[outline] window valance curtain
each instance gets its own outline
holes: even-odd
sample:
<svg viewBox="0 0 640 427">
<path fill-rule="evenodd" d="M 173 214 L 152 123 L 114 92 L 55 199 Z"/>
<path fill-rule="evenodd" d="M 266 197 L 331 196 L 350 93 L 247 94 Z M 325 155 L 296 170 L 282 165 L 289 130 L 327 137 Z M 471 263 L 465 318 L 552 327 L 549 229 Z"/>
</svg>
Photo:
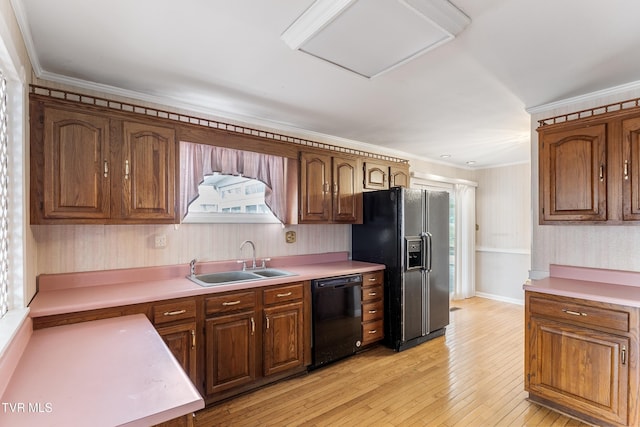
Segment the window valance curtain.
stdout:
<svg viewBox="0 0 640 427">
<path fill-rule="evenodd" d="M 187 213 L 189 204 L 198 197 L 198 186 L 202 183 L 205 176 L 215 172 L 231 175 L 240 175 L 261 181 L 265 184 L 265 203 L 279 220 L 285 224 L 286 209 L 285 166 L 283 157 L 202 144 L 180 141 L 180 164 L 181 181 L 180 211 L 183 218 Z"/>
</svg>

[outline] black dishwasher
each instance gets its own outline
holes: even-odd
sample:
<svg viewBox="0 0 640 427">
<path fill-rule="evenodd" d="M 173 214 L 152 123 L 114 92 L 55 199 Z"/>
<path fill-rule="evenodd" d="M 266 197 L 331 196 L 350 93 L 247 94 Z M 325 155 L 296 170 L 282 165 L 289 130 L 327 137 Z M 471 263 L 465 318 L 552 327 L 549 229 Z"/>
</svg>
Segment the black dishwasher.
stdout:
<svg viewBox="0 0 640 427">
<path fill-rule="evenodd" d="M 362 316 L 361 307 L 362 274 L 351 275 L 319 279 L 311 281 L 312 293 L 313 335 L 312 345 L 313 360 L 312 367 L 316 368 L 354 353 L 361 346 L 362 336 L 361 320 Z"/>
</svg>

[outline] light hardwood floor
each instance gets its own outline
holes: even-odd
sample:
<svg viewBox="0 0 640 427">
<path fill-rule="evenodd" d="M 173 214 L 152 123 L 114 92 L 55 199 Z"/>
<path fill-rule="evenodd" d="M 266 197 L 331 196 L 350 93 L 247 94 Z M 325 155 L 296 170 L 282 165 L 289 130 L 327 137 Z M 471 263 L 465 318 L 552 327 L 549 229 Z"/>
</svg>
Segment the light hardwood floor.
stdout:
<svg viewBox="0 0 640 427">
<path fill-rule="evenodd" d="M 451 325 L 447 328 L 446 335 L 400 353 L 379 346 L 300 377 L 284 381 L 220 404 L 196 414 L 195 426 L 396 426 L 584 426 L 588 425 L 527 401 L 523 385 L 523 348 L 524 344 L 523 307 L 476 297 L 462 301 L 455 301 L 452 306 L 460 308 L 451 312 Z"/>
</svg>

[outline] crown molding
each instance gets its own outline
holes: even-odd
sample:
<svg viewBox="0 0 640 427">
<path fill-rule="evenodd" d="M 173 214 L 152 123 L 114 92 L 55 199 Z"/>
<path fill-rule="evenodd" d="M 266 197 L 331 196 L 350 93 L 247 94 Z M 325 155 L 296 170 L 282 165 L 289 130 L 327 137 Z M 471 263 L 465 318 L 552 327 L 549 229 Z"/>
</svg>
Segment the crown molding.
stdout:
<svg viewBox="0 0 640 427">
<path fill-rule="evenodd" d="M 544 112 L 558 108 L 568 107 L 580 102 L 593 101 L 607 96 L 620 95 L 626 92 L 640 89 L 640 80 L 605 89 L 561 100 L 532 107 L 526 108 L 525 111 L 530 114 L 544 113 Z"/>
</svg>

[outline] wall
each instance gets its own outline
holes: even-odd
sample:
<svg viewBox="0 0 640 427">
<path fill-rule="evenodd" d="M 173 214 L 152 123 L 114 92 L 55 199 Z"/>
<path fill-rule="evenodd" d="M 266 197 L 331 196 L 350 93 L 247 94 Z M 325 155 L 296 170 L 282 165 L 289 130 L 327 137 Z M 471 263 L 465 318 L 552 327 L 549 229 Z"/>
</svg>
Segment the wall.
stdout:
<svg viewBox="0 0 640 427">
<path fill-rule="evenodd" d="M 616 88 L 563 102 L 547 108 L 536 109 L 532 116 L 531 138 L 532 142 L 532 162 L 531 166 L 532 184 L 533 231 L 532 236 L 532 265 L 531 278 L 548 277 L 549 263 L 600 268 L 640 271 L 640 258 L 638 254 L 637 246 L 640 241 L 640 229 L 637 225 L 629 226 L 600 226 L 592 225 L 576 226 L 538 225 L 539 218 L 538 187 L 538 136 L 536 130 L 538 120 L 590 108 L 640 97 L 640 89 L 636 83 L 635 87 L 631 86 Z"/>
<path fill-rule="evenodd" d="M 476 171 L 475 179 L 478 183 L 476 198 L 476 220 L 478 227 L 476 235 L 476 290 L 478 295 L 514 302 L 523 302 L 522 285 L 527 278 L 531 262 L 531 241 L 530 164 L 522 164 L 486 169 Z"/>
<path fill-rule="evenodd" d="M 256 246 L 257 258 L 350 250 L 350 225 L 299 225 L 283 227 L 279 224 L 182 224 L 176 228 L 172 225 L 94 225 L 32 226 L 37 243 L 39 273 L 53 273 L 77 271 L 85 271 L 178 264 L 187 264 L 193 258 L 203 261 L 220 260 L 231 260 L 250 257 L 249 248 L 239 252 L 240 244 L 245 240 L 252 240 Z M 285 233 L 291 229 L 297 233 L 297 243 L 285 244 Z M 154 248 L 156 235 L 166 235 L 167 244 L 166 248 Z"/>
</svg>

